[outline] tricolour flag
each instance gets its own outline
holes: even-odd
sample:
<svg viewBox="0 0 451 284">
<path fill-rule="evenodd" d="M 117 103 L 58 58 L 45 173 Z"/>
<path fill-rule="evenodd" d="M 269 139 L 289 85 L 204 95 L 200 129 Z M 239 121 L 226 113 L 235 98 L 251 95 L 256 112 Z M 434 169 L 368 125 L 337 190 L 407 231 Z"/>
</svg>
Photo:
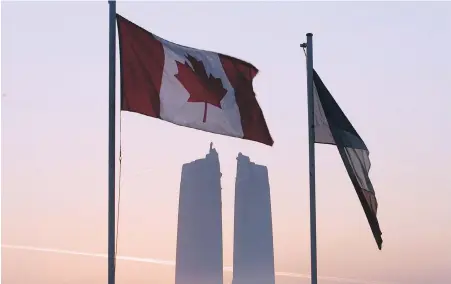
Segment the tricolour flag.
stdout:
<svg viewBox="0 0 451 284">
<path fill-rule="evenodd" d="M 338 149 L 342 159 L 368 220 L 373 234 L 379 248 L 381 250 L 382 242 L 381 233 L 377 217 L 377 202 L 374 189 L 369 178 L 370 162 L 368 149 L 363 141 L 330 93 L 314 69 L 313 74 L 314 88 L 314 130 L 316 143 L 336 145 Z"/>
<path fill-rule="evenodd" d="M 256 99 L 252 83 L 258 71 L 253 65 L 238 59 L 218 53 L 182 46 L 163 39 L 145 30 L 121 16 L 117 15 L 121 72 L 121 110 L 133 112 L 156 118 L 182 126 L 224 135 L 260 142 L 272 146 L 273 142 L 260 107 Z"/>
</svg>

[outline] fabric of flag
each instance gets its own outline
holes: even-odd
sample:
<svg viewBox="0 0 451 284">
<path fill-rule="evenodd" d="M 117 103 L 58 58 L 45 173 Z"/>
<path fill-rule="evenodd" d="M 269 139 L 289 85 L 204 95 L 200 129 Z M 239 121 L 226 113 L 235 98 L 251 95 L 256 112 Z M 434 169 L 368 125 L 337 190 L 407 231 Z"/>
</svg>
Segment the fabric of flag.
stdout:
<svg viewBox="0 0 451 284">
<path fill-rule="evenodd" d="M 313 86 L 314 100 L 314 131 L 316 143 L 336 145 L 338 149 L 346 169 L 358 196 L 370 225 L 373 234 L 379 248 L 381 250 L 382 242 L 382 233 L 380 229 L 377 217 L 377 210 L 378 204 L 372 184 L 369 177 L 370 163 L 368 149 L 363 141 L 330 93 L 314 69 L 313 74 L 314 88 Z"/>
<path fill-rule="evenodd" d="M 121 110 L 138 113 L 173 123 L 178 125 L 219 134 L 260 142 L 272 146 L 273 142 L 262 111 L 257 101 L 252 84 L 258 70 L 251 64 L 229 56 L 213 52 L 182 46 L 163 39 L 147 31 L 121 16 L 117 14 L 121 74 Z"/>
</svg>

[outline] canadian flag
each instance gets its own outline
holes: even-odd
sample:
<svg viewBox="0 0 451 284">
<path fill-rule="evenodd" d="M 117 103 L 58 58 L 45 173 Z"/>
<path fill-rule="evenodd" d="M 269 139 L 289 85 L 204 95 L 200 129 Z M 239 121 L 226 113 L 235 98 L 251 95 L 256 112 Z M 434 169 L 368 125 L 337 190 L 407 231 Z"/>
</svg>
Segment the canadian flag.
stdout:
<svg viewBox="0 0 451 284">
<path fill-rule="evenodd" d="M 272 146 L 273 142 L 260 107 L 257 101 L 253 90 L 252 81 L 258 71 L 253 65 L 238 59 L 221 54 L 178 45 L 161 38 L 147 31 L 121 16 L 117 15 L 119 38 L 121 93 L 121 110 L 133 112 L 161 119 L 175 124 L 200 130 L 259 142 Z"/>
</svg>

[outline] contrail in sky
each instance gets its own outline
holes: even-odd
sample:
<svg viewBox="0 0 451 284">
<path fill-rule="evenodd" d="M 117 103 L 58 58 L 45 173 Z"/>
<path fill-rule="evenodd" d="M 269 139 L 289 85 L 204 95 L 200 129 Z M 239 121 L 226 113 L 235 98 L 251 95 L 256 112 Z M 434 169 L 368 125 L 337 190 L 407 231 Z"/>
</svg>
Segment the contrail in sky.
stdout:
<svg viewBox="0 0 451 284">
<path fill-rule="evenodd" d="M 56 249 L 45 248 L 41 248 L 26 246 L 12 245 L 2 244 L 1 246 L 2 248 L 18 250 L 23 250 L 52 253 L 73 255 L 102 258 L 107 258 L 107 254 L 99 253 L 90 253 Z M 145 258 L 126 256 L 117 256 L 116 259 L 123 261 L 131 261 L 148 263 L 160 265 L 171 266 L 175 266 L 175 261 L 157 259 L 151 258 Z M 396 284 L 392 282 L 384 282 L 353 279 L 337 277 L 325 276 L 318 276 L 318 279 L 322 279 L 339 283 L 360 284 Z M 298 278 L 310 279 L 310 275 L 306 274 L 293 273 L 289 272 L 275 272 L 276 276 Z M 232 271 L 232 267 L 224 267 L 224 271 Z"/>
</svg>

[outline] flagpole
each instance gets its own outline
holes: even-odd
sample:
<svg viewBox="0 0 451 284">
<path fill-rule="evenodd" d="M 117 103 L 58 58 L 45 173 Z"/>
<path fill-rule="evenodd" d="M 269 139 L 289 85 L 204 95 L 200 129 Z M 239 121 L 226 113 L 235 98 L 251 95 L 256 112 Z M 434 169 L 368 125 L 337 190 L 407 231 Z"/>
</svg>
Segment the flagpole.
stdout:
<svg viewBox="0 0 451 284">
<path fill-rule="evenodd" d="M 108 158 L 108 284 L 115 284 L 115 161 L 116 155 L 115 138 L 116 119 L 115 114 L 116 110 L 115 97 L 116 46 L 116 1 L 109 1 L 109 132 L 108 137 L 109 141 Z"/>
<path fill-rule="evenodd" d="M 307 41 L 307 80 L 308 114 L 309 151 L 309 174 L 310 196 L 310 224 L 311 258 L 311 284 L 317 284 L 317 251 L 316 228 L 316 213 L 315 170 L 315 140 L 314 125 L 313 80 L 313 52 L 312 48 L 313 44 L 312 40 L 313 34 L 311 33 L 306 33 Z"/>
</svg>

